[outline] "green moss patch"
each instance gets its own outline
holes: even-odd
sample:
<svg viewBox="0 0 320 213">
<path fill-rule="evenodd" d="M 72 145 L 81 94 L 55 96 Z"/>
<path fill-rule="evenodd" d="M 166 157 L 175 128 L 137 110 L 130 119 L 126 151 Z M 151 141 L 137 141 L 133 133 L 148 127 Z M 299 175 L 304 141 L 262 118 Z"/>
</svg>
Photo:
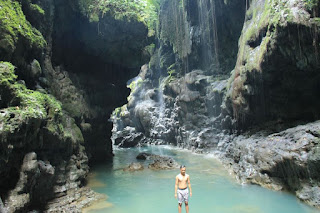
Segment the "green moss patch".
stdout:
<svg viewBox="0 0 320 213">
<path fill-rule="evenodd" d="M 41 33 L 36 29 L 27 21 L 25 16 L 23 13 L 20 2 L 9 0 L 2 0 L 0 3 L 0 47 L 4 48 L 10 53 L 14 52 L 15 47 L 15 43 L 17 43 L 20 37 L 22 37 L 29 42 L 29 48 L 36 48 L 41 49 L 46 46 L 46 42 Z M 41 13 L 45 13 L 38 5 L 32 4 L 31 7 Z"/>
<path fill-rule="evenodd" d="M 261 72 L 261 66 L 265 59 L 267 54 L 272 54 L 278 33 L 278 28 L 288 25 L 288 23 L 293 22 L 293 16 L 286 1 L 277 1 L 267 0 L 263 3 L 258 1 L 253 1 L 249 9 L 246 14 L 246 20 L 239 43 L 239 50 L 237 62 L 234 73 L 231 78 L 228 84 L 230 86 L 232 81 L 233 83 L 232 93 L 230 94 L 233 101 L 235 117 L 237 117 L 238 111 L 241 105 L 245 105 L 246 101 L 242 94 L 246 91 L 245 82 L 246 82 L 248 73 L 253 72 Z"/>
<path fill-rule="evenodd" d="M 63 113 L 61 103 L 52 96 L 51 95 L 27 89 L 25 85 L 18 82 L 17 77 L 14 72 L 15 67 L 11 63 L 5 62 L 0 62 L 0 94 L 2 97 L 5 93 L 10 94 L 6 101 L 9 101 L 6 107 L 1 109 L 0 118 L 0 133 L 13 133 L 24 124 L 28 124 L 30 120 L 37 120 L 42 121 L 44 126 L 53 134 L 59 135 L 65 139 L 69 138 L 73 141 L 77 141 L 84 142 L 81 131 L 75 123 L 74 119 L 68 116 Z"/>
<path fill-rule="evenodd" d="M 126 111 L 127 111 L 127 105 L 123 105 L 122 107 L 119 107 L 114 110 L 112 114 L 112 117 L 115 118 L 120 118 L 124 116 Z"/>
<path fill-rule="evenodd" d="M 119 0 L 88 0 L 90 1 L 80 0 L 80 7 L 82 11 L 87 14 L 91 21 L 99 21 L 100 18 L 107 14 L 109 14 L 118 20 L 125 20 L 129 21 L 134 20 L 145 23 L 144 24 L 148 27 L 149 31 L 149 36 L 153 36 L 155 33 L 155 28 L 156 22 L 158 18 L 157 10 L 159 7 L 159 0 L 141 0 L 137 1 Z"/>
<path fill-rule="evenodd" d="M 30 3 L 30 8 L 32 12 L 39 14 L 44 16 L 45 14 L 45 12 L 39 5 Z"/>
<path fill-rule="evenodd" d="M 318 6 L 319 2 L 319 0 L 304 0 L 305 5 L 308 10 L 313 10 L 314 8 Z"/>
<path fill-rule="evenodd" d="M 62 116 L 61 105 L 54 97 L 47 94 L 40 93 L 40 92 L 27 89 L 25 85 L 17 82 L 17 76 L 14 72 L 14 66 L 7 62 L 0 62 L 0 86 L 1 96 L 6 95 L 2 93 L 4 92 L 9 93 L 11 97 L 8 97 L 6 101 L 9 101 L 7 108 L 2 109 L 1 117 L 0 120 L 4 129 L 9 130 L 13 130 L 23 121 L 34 118 L 37 119 L 53 119 L 57 116 Z"/>
</svg>

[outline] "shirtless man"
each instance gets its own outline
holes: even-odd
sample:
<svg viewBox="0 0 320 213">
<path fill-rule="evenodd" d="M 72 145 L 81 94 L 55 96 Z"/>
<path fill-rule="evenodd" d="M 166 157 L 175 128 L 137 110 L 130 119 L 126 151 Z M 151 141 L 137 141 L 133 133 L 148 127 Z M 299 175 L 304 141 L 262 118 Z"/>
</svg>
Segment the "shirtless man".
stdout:
<svg viewBox="0 0 320 213">
<path fill-rule="evenodd" d="M 186 175 L 186 169 L 184 165 L 181 165 L 180 168 L 180 175 L 179 173 L 176 177 L 175 188 L 175 198 L 179 197 L 178 198 L 178 207 L 179 213 L 181 213 L 182 204 L 183 202 L 185 203 L 186 213 L 189 213 L 188 198 L 188 193 L 189 191 L 187 185 L 188 184 L 190 191 L 190 198 L 192 195 L 192 191 L 190 181 L 190 177 L 187 173 Z"/>
</svg>

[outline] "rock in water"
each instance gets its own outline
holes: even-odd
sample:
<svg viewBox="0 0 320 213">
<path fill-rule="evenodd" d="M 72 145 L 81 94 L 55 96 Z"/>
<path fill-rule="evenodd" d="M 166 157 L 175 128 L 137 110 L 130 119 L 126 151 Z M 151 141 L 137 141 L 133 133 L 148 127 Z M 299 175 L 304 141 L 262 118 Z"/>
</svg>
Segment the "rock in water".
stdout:
<svg viewBox="0 0 320 213">
<path fill-rule="evenodd" d="M 151 158 L 151 157 L 155 155 L 152 154 L 143 152 L 139 154 L 138 155 L 136 158 L 136 159 L 141 160 L 147 160 Z"/>
<path fill-rule="evenodd" d="M 175 169 L 180 167 L 179 166 L 178 163 L 172 158 L 163 156 L 155 155 L 153 155 L 154 161 L 154 162 L 149 164 L 148 168 L 155 170 Z"/>
<path fill-rule="evenodd" d="M 142 164 L 140 163 L 131 163 L 129 166 L 123 169 L 125 171 L 136 171 L 143 170 L 144 168 Z"/>
</svg>

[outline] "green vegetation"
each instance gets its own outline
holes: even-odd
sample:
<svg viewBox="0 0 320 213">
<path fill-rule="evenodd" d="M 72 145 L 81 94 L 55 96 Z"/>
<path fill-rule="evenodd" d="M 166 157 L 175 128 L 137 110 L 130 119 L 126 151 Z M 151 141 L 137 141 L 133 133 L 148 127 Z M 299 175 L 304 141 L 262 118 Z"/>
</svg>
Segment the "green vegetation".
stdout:
<svg viewBox="0 0 320 213">
<path fill-rule="evenodd" d="M 87 13 L 91 21 L 98 21 L 99 17 L 103 17 L 106 13 L 112 15 L 115 19 L 120 20 L 124 20 L 124 19 L 128 21 L 135 20 L 142 22 L 148 27 L 149 31 L 149 36 L 155 35 L 155 30 L 156 22 L 158 18 L 157 10 L 159 9 L 159 0 L 92 0 L 90 1 L 82 1 L 88 12 Z"/>
<path fill-rule="evenodd" d="M 40 92 L 27 89 L 24 84 L 17 83 L 17 77 L 14 73 L 14 66 L 7 62 L 0 62 L 0 87 L 1 95 L 7 95 L 4 93 L 10 94 L 8 99 L 9 101 L 8 108 L 3 109 L 6 111 L 5 116 L 0 118 L 0 121 L 5 123 L 3 124 L 9 128 L 15 127 L 15 126 L 11 119 L 13 115 L 15 119 L 21 120 L 25 120 L 33 118 L 40 119 L 53 118 L 58 115 L 62 116 L 61 105 L 54 97 L 47 94 L 40 93 Z"/>
<path fill-rule="evenodd" d="M 130 88 L 131 91 L 129 96 L 127 98 L 128 102 L 130 101 L 137 88 L 141 87 L 141 86 L 143 82 L 144 81 L 140 78 L 136 80 L 131 82 L 130 85 L 126 86 L 129 88 Z"/>
<path fill-rule="evenodd" d="M 20 3 L 16 1 L 8 0 L 1 0 L 0 3 L 0 46 L 5 49 L 10 53 L 14 51 L 16 43 L 20 37 L 22 37 L 27 40 L 29 44 L 29 48 L 43 48 L 46 46 L 46 42 L 42 35 L 38 30 L 31 26 L 31 24 L 26 20 L 25 16 L 22 11 Z M 38 5 L 32 4 L 31 7 L 40 12 L 41 13 L 45 13 Z"/>
<path fill-rule="evenodd" d="M 318 17 L 314 18 L 312 18 L 311 21 L 315 26 L 320 27 L 320 18 Z"/>
<path fill-rule="evenodd" d="M 30 3 L 30 7 L 31 11 L 42 15 L 45 15 L 45 12 L 39 5 Z"/>
<path fill-rule="evenodd" d="M 267 48 L 270 43 L 271 39 L 277 32 L 277 27 L 288 22 L 292 21 L 292 15 L 289 10 L 286 6 L 287 3 L 284 1 L 278 1 L 266 0 L 264 5 L 258 5 L 250 8 L 247 12 L 246 16 L 250 17 L 251 23 L 247 25 L 244 29 L 245 30 L 242 34 L 240 45 L 239 53 L 240 53 L 238 60 L 247 61 L 245 70 L 240 68 L 236 69 L 236 76 L 240 75 L 244 72 L 252 70 L 260 70 L 260 66 L 262 61 L 264 57 L 267 52 Z M 248 46 L 248 43 L 256 41 L 258 39 L 262 39 L 261 43 L 259 44 L 257 49 L 249 50 L 251 47 Z M 254 50 L 254 54 L 248 54 Z M 280 13 L 279 11 L 284 11 L 284 13 Z"/>
<path fill-rule="evenodd" d="M 138 80 L 134 81 L 131 82 L 129 86 L 128 84 L 128 88 L 132 89 L 131 90 L 131 92 L 134 92 L 137 87 L 141 86 L 141 85 L 143 81 L 140 77 Z"/>
<path fill-rule="evenodd" d="M 45 124 L 45 128 L 53 134 L 58 134 L 67 140 L 84 142 L 81 131 L 75 123 L 73 118 L 68 116 L 63 113 L 61 103 L 54 98 L 53 96 L 36 91 L 27 89 L 25 85 L 18 82 L 17 77 L 14 72 L 15 67 L 11 63 L 5 62 L 0 62 L 0 95 L 6 98 L 5 103 L 8 106 L 1 106 L 6 108 L 1 109 L 0 118 L 0 131 L 6 134 L 11 133 L 15 133 L 22 125 L 36 120 L 38 124 L 43 122 Z"/>
<path fill-rule="evenodd" d="M 163 4 L 165 8 L 163 9 L 162 13 L 161 22 L 159 28 L 162 28 L 159 32 L 158 38 L 164 42 L 172 45 L 174 53 L 177 53 L 181 59 L 187 57 L 191 52 L 191 41 L 189 31 L 190 33 L 190 24 L 188 21 L 188 15 L 186 9 L 185 1 L 179 0 L 163 0 Z"/>
<path fill-rule="evenodd" d="M 112 118 L 113 117 L 119 118 L 124 116 L 126 111 L 127 111 L 127 105 L 123 105 L 122 107 L 119 107 L 114 110 L 112 114 Z"/>
<path fill-rule="evenodd" d="M 238 57 L 236 67 L 232 74 L 231 81 L 229 79 L 227 88 L 230 88 L 232 82 L 233 87 L 232 91 L 229 95 L 232 99 L 234 111 L 234 115 L 238 120 L 240 106 L 245 104 L 246 101 L 242 93 L 245 89 L 246 91 L 245 82 L 247 78 L 247 73 L 256 71 L 261 72 L 261 66 L 267 54 L 271 54 L 277 35 L 279 27 L 287 24 L 293 20 L 291 13 L 287 6 L 288 2 L 284 1 L 265 0 L 264 5 L 251 5 L 246 14 L 247 21 L 246 21 L 240 40 Z"/>
<path fill-rule="evenodd" d="M 176 79 L 177 73 L 176 69 L 176 65 L 175 63 L 171 65 L 167 68 L 167 72 L 169 76 L 167 77 L 169 78 L 167 78 L 165 83 L 167 84 L 170 83 Z"/>
<path fill-rule="evenodd" d="M 144 48 L 144 49 L 148 54 L 149 56 L 153 56 L 153 55 L 155 51 L 155 44 L 153 43 L 149 45 Z"/>
<path fill-rule="evenodd" d="M 245 33 L 244 34 L 244 40 L 247 41 L 256 39 L 259 35 L 260 31 L 264 28 L 266 28 L 272 26 L 277 26 L 280 22 L 281 17 L 279 12 L 276 12 L 276 10 L 282 10 L 286 12 L 282 15 L 287 17 L 287 19 L 289 19 L 291 14 L 290 15 L 290 10 L 285 10 L 285 2 L 280 2 L 268 0 L 266 0 L 264 5 L 254 7 L 250 7 L 250 8 L 247 13 L 247 17 L 252 17 L 253 23 L 247 28 Z"/>
<path fill-rule="evenodd" d="M 319 3 L 319 0 L 304 0 L 306 8 L 309 10 L 311 10 L 315 8 Z"/>
</svg>

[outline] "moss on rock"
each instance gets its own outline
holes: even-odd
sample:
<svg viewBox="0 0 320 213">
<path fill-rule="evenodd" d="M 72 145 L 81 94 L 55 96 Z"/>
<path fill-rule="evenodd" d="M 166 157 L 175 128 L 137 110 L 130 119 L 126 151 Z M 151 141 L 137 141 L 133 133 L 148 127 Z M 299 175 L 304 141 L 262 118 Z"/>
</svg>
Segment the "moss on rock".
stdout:
<svg viewBox="0 0 320 213">
<path fill-rule="evenodd" d="M 36 91 L 27 89 L 25 85 L 18 82 L 17 77 L 14 72 L 15 67 L 11 63 L 5 62 L 0 62 L 0 95 L 10 94 L 10 97 L 6 97 L 7 106 L 1 110 L 0 119 L 0 135 L 13 133 L 24 123 L 28 123 L 29 120 L 34 119 L 45 121 L 43 123 L 48 131 L 55 135 L 59 135 L 67 141 L 69 137 L 72 141 L 84 142 L 83 137 L 80 129 L 75 123 L 74 119 L 64 114 L 62 107 L 60 102 L 56 100 L 53 96 Z M 0 104 L 4 107 L 4 102 Z"/>
<path fill-rule="evenodd" d="M 162 7 L 162 12 L 160 18 L 160 26 L 161 30 L 158 36 L 164 43 L 169 43 L 172 45 L 174 53 L 178 54 L 180 58 L 184 58 L 188 56 L 191 52 L 192 42 L 190 36 L 190 30 L 191 26 L 187 19 L 188 14 L 186 10 L 184 1 L 174 0 L 166 0 L 161 3 Z"/>
<path fill-rule="evenodd" d="M 43 16 L 45 15 L 45 12 L 39 5 L 30 3 L 30 8 L 32 12 L 39 14 Z"/>
<path fill-rule="evenodd" d="M 10 55 L 14 52 L 16 45 L 20 38 L 24 38 L 27 42 L 28 48 L 41 49 L 46 46 L 46 42 L 41 33 L 36 29 L 27 21 L 22 9 L 21 5 L 18 1 L 4 0 L 0 2 L 0 46 L 0 55 Z M 37 9 L 39 12 L 43 12 L 39 6 L 33 5 L 33 8 Z"/>
<path fill-rule="evenodd" d="M 0 86 L 1 96 L 5 95 L 4 92 L 8 93 L 10 97 L 7 97 L 5 101 L 8 101 L 6 108 L 2 109 L 2 115 L 1 120 L 2 126 L 4 130 L 14 131 L 15 127 L 24 121 L 32 118 L 41 119 L 46 119 L 50 120 L 57 116 L 62 116 L 61 105 L 53 96 L 36 91 L 31 90 L 27 89 L 25 85 L 17 82 L 17 76 L 14 72 L 14 67 L 11 63 L 5 62 L 0 62 Z M 2 106 L 4 105 L 2 102 Z"/>
<path fill-rule="evenodd" d="M 318 61 L 318 43 L 311 40 L 318 41 L 317 28 L 309 12 L 304 9 L 304 0 L 286 1 L 256 0 L 251 2 L 250 7 L 246 14 L 246 18 L 241 37 L 239 41 L 239 49 L 237 61 L 234 72 L 229 81 L 230 89 L 228 96 L 232 101 L 232 109 L 234 118 L 238 121 L 238 125 L 244 127 L 251 122 L 262 122 L 266 119 L 276 119 L 280 117 L 293 119 L 297 119 L 299 112 L 305 111 L 304 113 L 314 116 L 311 112 L 302 107 L 303 103 L 293 96 L 291 97 L 288 93 L 297 94 L 302 93 L 306 90 L 314 90 L 314 88 L 299 87 L 295 86 L 302 78 L 306 81 L 310 81 L 309 85 L 316 85 L 315 80 L 308 78 L 308 75 L 303 75 L 301 71 L 316 72 Z M 288 109 L 283 110 L 289 101 L 291 103 L 291 111 Z M 307 102 L 308 98 L 302 102 Z M 296 107 L 296 112 L 292 110 Z M 286 81 L 278 82 L 283 79 Z"/>
</svg>

